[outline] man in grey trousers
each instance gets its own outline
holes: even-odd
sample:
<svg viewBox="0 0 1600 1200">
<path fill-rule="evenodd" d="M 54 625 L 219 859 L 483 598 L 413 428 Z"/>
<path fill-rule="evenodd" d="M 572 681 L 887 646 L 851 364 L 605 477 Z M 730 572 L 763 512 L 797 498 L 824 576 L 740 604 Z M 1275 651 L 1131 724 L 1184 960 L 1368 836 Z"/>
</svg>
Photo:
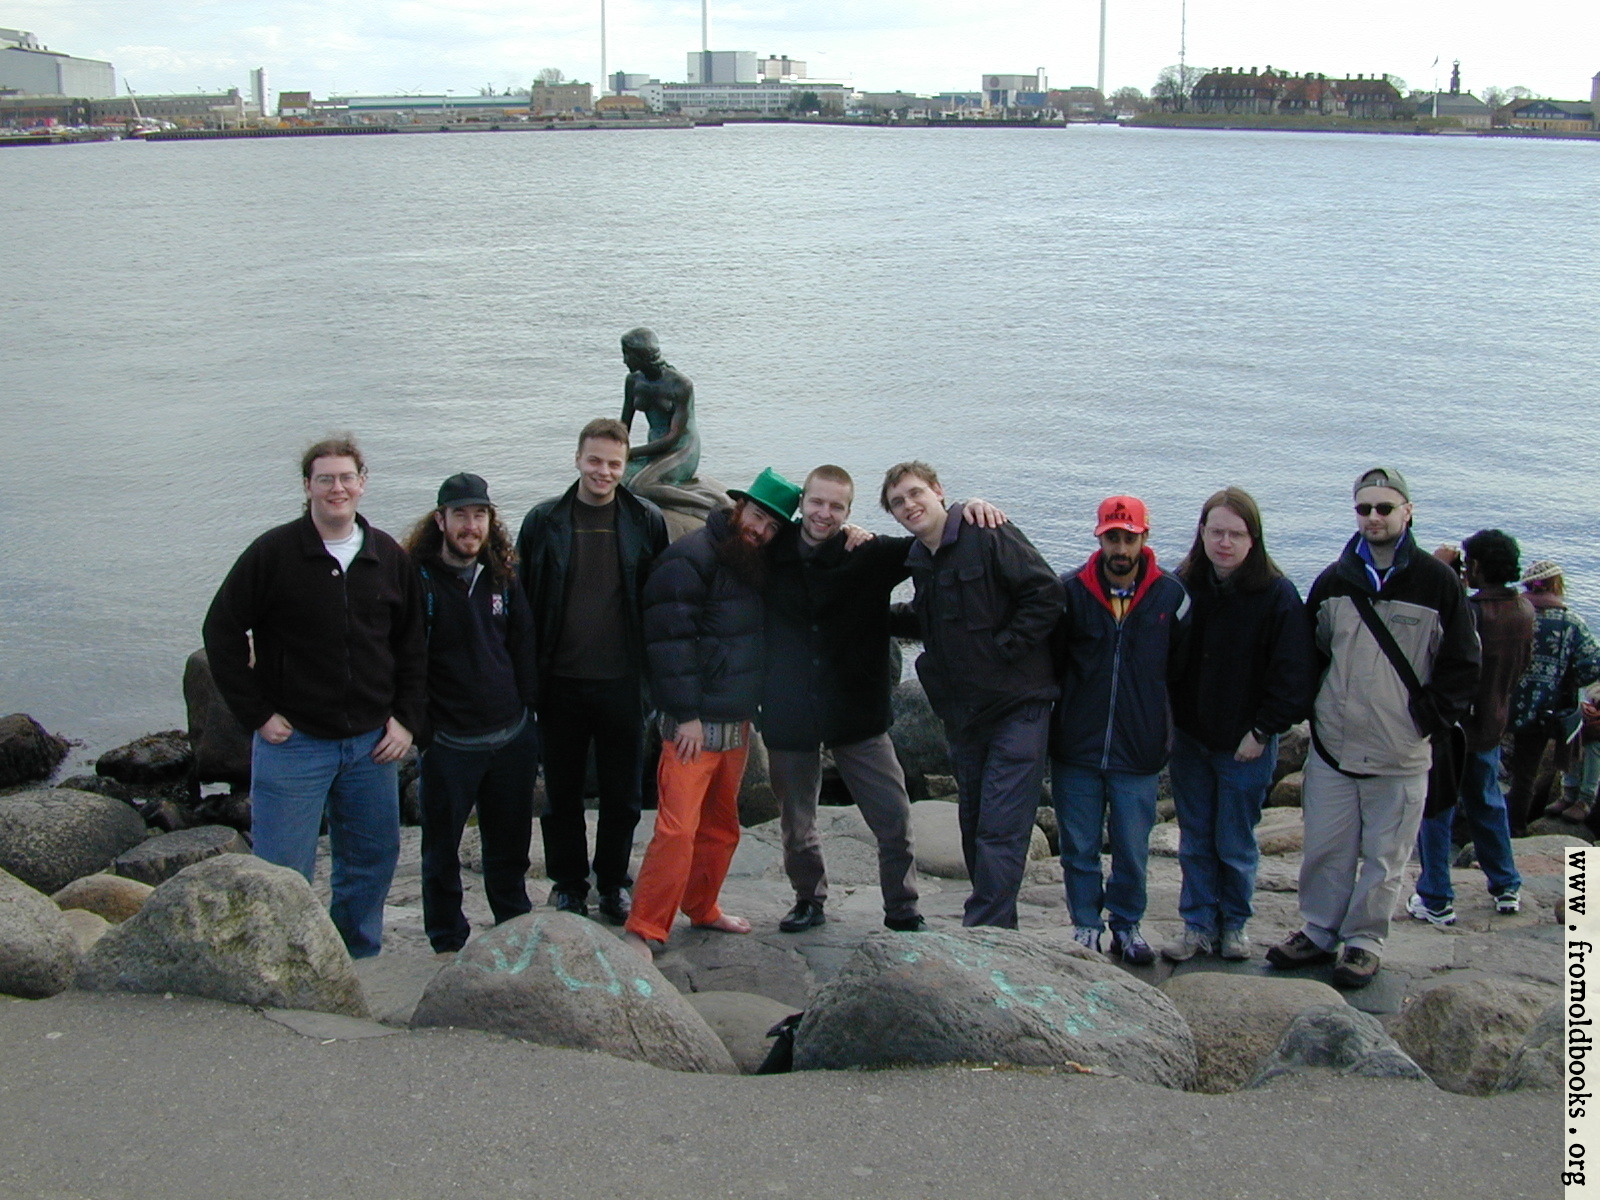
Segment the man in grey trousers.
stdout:
<svg viewBox="0 0 1600 1200">
<path fill-rule="evenodd" d="M 797 895 L 794 907 L 780 922 L 780 931 L 797 932 L 824 924 L 827 880 L 816 823 L 822 771 L 821 748 L 827 745 L 845 783 L 877 840 L 886 927 L 907 932 L 923 928 L 909 825 L 910 807 L 903 774 L 887 731 L 893 720 L 888 696 L 897 679 L 891 668 L 888 616 L 889 593 L 905 576 L 909 539 L 876 538 L 850 551 L 843 531 L 855 493 L 850 475 L 830 464 L 813 470 L 805 480 L 798 523 L 784 528 L 768 549 L 765 600 L 766 671 L 763 692 L 763 737 L 768 749 L 771 783 L 780 803 L 785 868 Z"/>
</svg>

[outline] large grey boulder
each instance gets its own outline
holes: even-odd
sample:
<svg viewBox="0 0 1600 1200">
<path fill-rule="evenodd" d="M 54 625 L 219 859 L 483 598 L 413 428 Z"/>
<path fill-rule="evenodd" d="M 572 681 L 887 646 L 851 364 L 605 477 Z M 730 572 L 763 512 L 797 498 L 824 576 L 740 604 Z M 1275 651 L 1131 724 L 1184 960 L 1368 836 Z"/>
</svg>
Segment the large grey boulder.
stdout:
<svg viewBox="0 0 1600 1200">
<path fill-rule="evenodd" d="M 239 723 L 223 701 L 210 673 L 206 652 L 202 649 L 192 652 L 184 664 L 183 689 L 187 713 L 188 739 L 193 749 L 197 776 L 199 782 L 227 782 L 247 789 L 250 780 L 251 736 Z"/>
<path fill-rule="evenodd" d="M 957 801 L 932 799 L 917 802 L 911 806 L 911 830 L 918 871 L 935 877 L 966 881 L 969 877 L 962 850 Z M 1029 860 L 1044 860 L 1052 856 L 1045 832 L 1036 825 L 1032 828 L 1028 856 Z"/>
<path fill-rule="evenodd" d="M 1520 1048 L 1536 1021 L 1556 997 L 1553 989 L 1510 979 L 1481 977 L 1443 982 L 1410 1002 L 1390 1027 L 1397 1042 L 1444 1090 L 1480 1096 L 1495 1090 L 1514 1053 Z"/>
<path fill-rule="evenodd" d="M 68 752 L 69 744 L 65 739 L 50 734 L 28 714 L 14 713 L 0 718 L 0 787 L 9 787 L 28 782 L 46 780 L 53 774 Z"/>
<path fill-rule="evenodd" d="M 1396 1044 L 1376 1018 L 1342 1002 L 1307 1009 L 1294 1018 L 1272 1054 L 1250 1086 L 1256 1087 L 1281 1074 L 1303 1072 L 1309 1068 L 1321 1068 L 1355 1076 L 1427 1081 L 1428 1075 Z"/>
<path fill-rule="evenodd" d="M 1564 1054 L 1565 1012 L 1558 1000 L 1544 1010 L 1529 1030 L 1523 1041 L 1512 1054 L 1494 1090 L 1498 1092 L 1526 1089 L 1559 1090 L 1564 1086 Z"/>
<path fill-rule="evenodd" d="M 727 990 L 687 993 L 685 998 L 721 1040 L 742 1074 L 755 1074 L 773 1048 L 774 1040 L 767 1035 L 778 1023 L 800 1010 L 762 995 Z"/>
<path fill-rule="evenodd" d="M 77 945 L 66 919 L 49 898 L 6 871 L 0 870 L 0 993 L 33 999 L 55 995 L 71 985 L 77 962 Z"/>
<path fill-rule="evenodd" d="M 112 865 L 115 874 L 155 886 L 195 863 L 223 854 L 249 854 L 250 846 L 235 829 L 224 825 L 204 825 L 160 835 L 147 840 L 118 856 Z"/>
<path fill-rule="evenodd" d="M 732 1073 L 738 1070 L 723 1043 L 674 987 L 650 963 L 593 922 L 564 912 L 542 911 L 504 922 L 468 944 L 428 985 L 412 1017 L 412 1027 L 455 1026 L 500 1032 L 546 1045 L 597 1051 L 678 1071 Z"/>
<path fill-rule="evenodd" d="M 90 990 L 169 991 L 259 1007 L 307 1009 L 363 1017 L 370 1015 L 353 965 L 334 925 L 302 875 L 247 855 L 227 854 L 188 867 L 155 889 L 139 912 L 100 938 L 79 969 L 79 986 Z"/>
<path fill-rule="evenodd" d="M 1213 1093 L 1230 1092 L 1244 1087 L 1256 1076 L 1295 1017 L 1308 1008 L 1344 1003 L 1338 992 L 1326 984 L 1312 980 L 1267 977 L 1212 971 L 1192 971 L 1170 977 L 1159 988 L 1183 1015 L 1193 1035 L 1198 1059 L 1195 1090 Z"/>
<path fill-rule="evenodd" d="M 1193 1038 L 1180 1013 L 1164 995 L 1078 946 L 999 928 L 973 928 L 911 934 L 877 932 L 868 938 L 839 975 L 816 991 L 796 1034 L 794 1067 L 798 1070 L 976 1061 L 1033 1066 L 1076 1065 L 1102 1068 L 1135 1080 L 1175 1088 L 1191 1087 L 1197 1070 Z"/>
<path fill-rule="evenodd" d="M 121 801 L 85 792 L 58 788 L 23 791 L 0 797 L 0 866 L 39 891 L 52 894 L 76 878 L 103 870 L 118 855 L 145 839 L 146 825 L 137 812 Z"/>
<path fill-rule="evenodd" d="M 152 886 L 137 880 L 106 873 L 98 873 L 77 879 L 55 893 L 51 897 L 63 911 L 84 910 L 97 914 L 110 923 L 119 924 L 137 913 L 152 893 Z"/>
</svg>

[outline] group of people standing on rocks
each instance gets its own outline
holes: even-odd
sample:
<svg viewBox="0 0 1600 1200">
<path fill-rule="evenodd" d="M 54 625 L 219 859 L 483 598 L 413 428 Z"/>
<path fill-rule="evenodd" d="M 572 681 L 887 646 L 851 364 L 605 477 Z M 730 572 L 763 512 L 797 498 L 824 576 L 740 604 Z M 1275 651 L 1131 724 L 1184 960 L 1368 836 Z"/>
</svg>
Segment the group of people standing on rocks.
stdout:
<svg viewBox="0 0 1600 1200">
<path fill-rule="evenodd" d="M 1183 931 L 1162 954 L 1246 959 L 1258 852 L 1254 832 L 1273 774 L 1279 736 L 1310 714 L 1300 929 L 1266 953 L 1279 969 L 1334 962 L 1334 982 L 1359 988 L 1374 978 L 1413 845 L 1424 869 L 1408 911 L 1437 925 L 1451 922 L 1451 819 L 1458 799 L 1499 912 L 1517 911 L 1520 883 L 1509 846 L 1548 740 L 1565 748 L 1576 689 L 1600 681 L 1600 647 L 1561 601 L 1558 568 L 1534 563 L 1520 595 L 1517 543 L 1492 529 L 1430 555 L 1412 538 L 1410 489 L 1397 470 L 1369 469 L 1353 485 L 1356 532 L 1304 601 L 1267 553 L 1259 508 L 1245 491 L 1228 487 L 1205 500 L 1187 556 L 1169 573 L 1150 550 L 1147 507 L 1133 495 L 1106 498 L 1093 525 L 1099 548 L 1081 568 L 1058 575 L 1001 511 L 981 500 L 950 503 L 932 466 L 909 460 L 887 470 L 878 498 L 908 536 L 879 538 L 849 524 L 856 484 L 839 466 L 818 466 L 797 486 L 770 468 L 674 542 L 660 509 L 626 487 L 631 431 L 619 420 L 595 419 L 578 436 L 574 484 L 529 511 L 514 542 L 479 475 L 453 474 L 401 546 L 358 513 L 368 469 L 348 436 L 315 443 L 301 458 L 305 514 L 256 538 L 227 575 L 205 619 L 204 640 L 216 686 L 252 738 L 253 843 L 257 855 L 311 876 L 324 815 L 331 840 L 332 917 L 353 957 L 376 954 L 399 843 L 397 763 L 419 745 L 424 926 L 435 951 L 455 952 L 469 941 L 457 849 L 470 812 L 478 810 L 486 895 L 496 923 L 525 913 L 536 777 L 542 762 L 547 806 L 540 819 L 551 905 L 579 916 L 594 910 L 645 955 L 666 941 L 680 911 L 696 926 L 743 934 L 751 925 L 718 904 L 739 835 L 738 793 L 756 723 L 765 739 L 795 902 L 778 927 L 794 933 L 825 923 L 828 883 L 816 823 L 825 749 L 876 838 L 886 928 L 922 930 L 906 783 L 890 737 L 895 635 L 923 642 L 916 669 L 949 741 L 970 890 L 962 923 L 1012 927 L 1047 767 L 1075 939 L 1135 965 L 1155 959 L 1141 931 L 1158 774 L 1169 763 L 1180 831 Z M 655 828 L 636 881 L 629 873 L 650 722 L 660 733 Z M 1591 805 L 1600 769 L 1576 775 L 1558 809 Z M 1499 746 L 1514 727 L 1512 810 L 1498 788 Z M 583 807 L 592 749 L 599 819 L 591 850 Z M 914 599 L 894 605 L 890 593 L 909 577 Z"/>
</svg>

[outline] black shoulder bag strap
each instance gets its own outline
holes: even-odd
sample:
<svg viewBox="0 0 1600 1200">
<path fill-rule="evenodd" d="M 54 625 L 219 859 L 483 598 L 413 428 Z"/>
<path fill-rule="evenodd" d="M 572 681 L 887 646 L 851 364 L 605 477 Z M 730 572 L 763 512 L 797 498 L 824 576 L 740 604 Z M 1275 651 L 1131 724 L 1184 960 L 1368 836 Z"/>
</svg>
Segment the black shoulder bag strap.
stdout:
<svg viewBox="0 0 1600 1200">
<path fill-rule="evenodd" d="M 1467 749 L 1466 735 L 1458 723 L 1430 736 L 1432 757 L 1424 815 L 1432 816 L 1451 808 L 1457 801 Z M 1357 591 L 1351 598 L 1357 610 L 1405 685 L 1415 707 L 1426 711 L 1426 698 L 1421 681 L 1385 623 L 1379 619 L 1369 598 Z"/>
<path fill-rule="evenodd" d="M 1360 592 L 1353 592 L 1351 599 L 1363 621 L 1376 640 L 1407 689 L 1413 703 L 1420 705 L 1424 702 L 1423 686 L 1412 665 L 1401 649 L 1388 627 L 1378 616 L 1369 598 Z"/>
<path fill-rule="evenodd" d="M 1378 617 L 1369 598 L 1360 592 L 1353 592 L 1350 598 L 1361 618 L 1398 674 L 1413 702 L 1417 702 L 1422 692 L 1422 685 L 1413 668 L 1386 625 Z M 1353 778 L 1370 778 L 1370 776 L 1347 771 L 1336 762 L 1317 736 L 1314 719 L 1311 723 L 1311 733 L 1314 749 L 1328 764 L 1340 773 Z"/>
</svg>

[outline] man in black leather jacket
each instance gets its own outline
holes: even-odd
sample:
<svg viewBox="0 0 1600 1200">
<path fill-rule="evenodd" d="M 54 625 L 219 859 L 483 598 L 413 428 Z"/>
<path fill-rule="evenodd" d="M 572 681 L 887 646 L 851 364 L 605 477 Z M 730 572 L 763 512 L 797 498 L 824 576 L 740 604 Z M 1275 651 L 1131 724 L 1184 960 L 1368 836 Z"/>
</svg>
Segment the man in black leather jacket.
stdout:
<svg viewBox="0 0 1600 1200">
<path fill-rule="evenodd" d="M 540 503 L 526 515 L 517 542 L 519 576 L 533 611 L 537 634 L 540 695 L 538 714 L 543 739 L 548 812 L 540 819 L 553 904 L 559 909 L 587 916 L 590 867 L 582 794 L 589 748 L 594 746 L 599 788 L 598 826 L 592 863 L 602 916 L 619 925 L 628 918 L 632 837 L 641 812 L 640 784 L 644 743 L 642 592 L 650 568 L 669 540 L 660 510 L 619 485 L 627 462 L 628 432 L 618 421 L 598 418 L 582 429 L 576 459 L 579 478 L 563 495 Z"/>
</svg>

